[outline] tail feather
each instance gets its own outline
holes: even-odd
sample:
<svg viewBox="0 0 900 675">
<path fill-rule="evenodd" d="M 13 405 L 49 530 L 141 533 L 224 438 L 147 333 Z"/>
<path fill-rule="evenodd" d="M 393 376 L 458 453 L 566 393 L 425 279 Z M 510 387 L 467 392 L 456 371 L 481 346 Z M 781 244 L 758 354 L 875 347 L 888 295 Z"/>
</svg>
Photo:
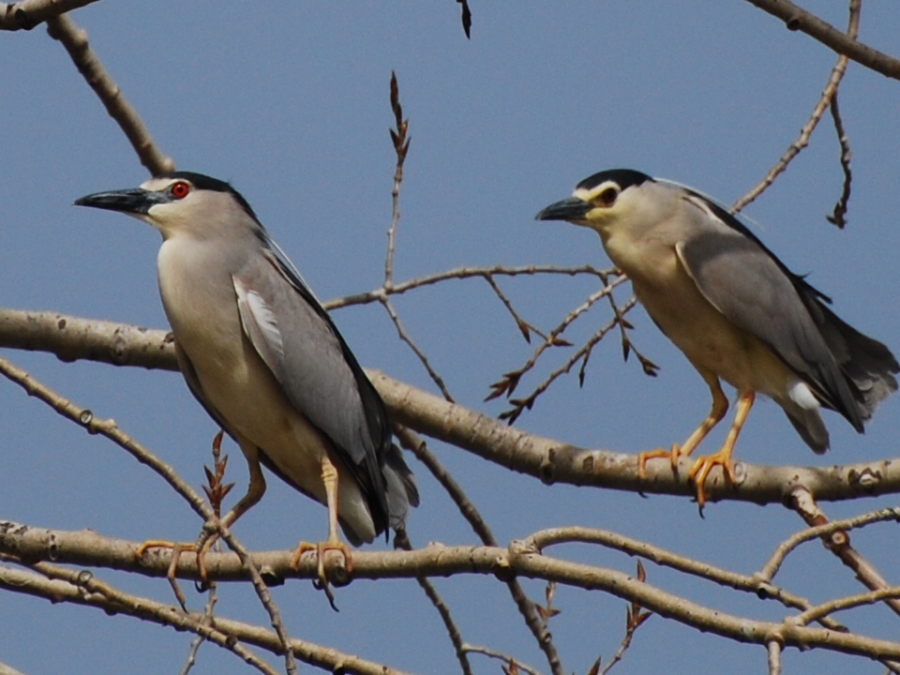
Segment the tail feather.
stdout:
<svg viewBox="0 0 900 675">
<path fill-rule="evenodd" d="M 894 375 L 900 371 L 900 364 L 888 348 L 882 343 L 861 333 L 839 318 L 825 306 L 820 305 L 821 317 L 814 317 L 827 344 L 834 356 L 842 372 L 852 385 L 851 390 L 857 402 L 861 417 L 868 421 L 880 403 L 898 388 L 898 383 Z"/>
<path fill-rule="evenodd" d="M 395 445 L 391 443 L 389 451 L 385 453 L 383 471 L 386 483 L 390 525 L 395 530 L 405 530 L 405 523 L 410 507 L 417 507 L 419 503 L 419 496 L 415 476 L 404 461 L 401 450 Z"/>
</svg>

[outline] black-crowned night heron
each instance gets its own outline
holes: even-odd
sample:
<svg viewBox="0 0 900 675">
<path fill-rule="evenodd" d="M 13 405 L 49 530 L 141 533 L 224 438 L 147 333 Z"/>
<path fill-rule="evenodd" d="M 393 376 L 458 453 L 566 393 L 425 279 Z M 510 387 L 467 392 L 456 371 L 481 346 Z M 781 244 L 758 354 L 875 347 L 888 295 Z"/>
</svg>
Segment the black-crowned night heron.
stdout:
<svg viewBox="0 0 900 675">
<path fill-rule="evenodd" d="M 709 386 L 713 398 L 711 412 L 681 446 L 641 453 L 639 463 L 641 475 L 648 458 L 669 455 L 674 466 L 680 455 L 689 455 L 728 411 L 728 401 L 719 385 L 719 377 L 738 389 L 737 413 L 722 448 L 715 454 L 697 459 L 688 475 L 694 482 L 700 507 L 705 503 L 704 483 L 711 468 L 720 464 L 734 483 L 733 447 L 757 392 L 776 401 L 807 445 L 819 454 L 829 447 L 829 437 L 819 412 L 821 406 L 841 413 L 859 433 L 880 402 L 897 388 L 898 362 L 885 345 L 856 331 L 824 305 L 831 300 L 793 273 L 725 208 L 692 189 L 626 168 L 596 173 L 578 184 L 572 197 L 550 205 L 537 214 L 537 220 L 563 220 L 596 230 L 611 261 L 630 278 L 635 294 L 659 328 L 687 357 Z"/>
<path fill-rule="evenodd" d="M 352 569 L 349 551 L 338 537 L 338 522 L 353 545 L 370 542 L 389 527 L 403 529 L 409 507 L 419 505 L 415 481 L 392 438 L 386 407 L 328 315 L 291 263 L 261 225 L 247 201 L 226 182 L 192 172 L 173 172 L 144 182 L 139 188 L 93 194 L 78 199 L 75 204 L 122 212 L 152 225 L 164 237 L 158 256 L 159 287 L 164 309 L 173 330 L 178 363 L 191 391 L 214 420 L 237 442 L 249 464 L 249 490 L 221 521 L 229 526 L 262 498 L 266 485 L 260 462 L 297 490 L 328 506 L 328 540 L 317 545 L 300 544 L 293 562 L 296 567 L 302 549 L 317 548 L 320 579 L 324 579 L 323 550 L 336 549 L 344 554 L 348 569 Z"/>
</svg>

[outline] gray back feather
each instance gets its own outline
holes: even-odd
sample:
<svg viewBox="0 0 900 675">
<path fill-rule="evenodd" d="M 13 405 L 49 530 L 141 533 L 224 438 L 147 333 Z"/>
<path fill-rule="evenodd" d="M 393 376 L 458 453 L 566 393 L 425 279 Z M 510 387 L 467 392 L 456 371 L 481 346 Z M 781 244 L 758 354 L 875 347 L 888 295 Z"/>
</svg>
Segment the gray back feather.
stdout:
<svg viewBox="0 0 900 675">
<path fill-rule="evenodd" d="M 789 269 L 738 220 L 719 205 L 696 193 L 692 193 L 694 203 L 701 199 L 715 217 L 697 212 L 698 218 L 706 221 L 705 232 L 684 244 L 683 257 L 703 294 L 735 324 L 755 335 L 772 348 L 812 389 L 824 405 L 839 412 L 860 432 L 880 401 L 898 388 L 894 376 L 900 369 L 895 358 L 883 344 L 858 332 L 840 319 L 824 303 L 830 300 Z"/>
</svg>

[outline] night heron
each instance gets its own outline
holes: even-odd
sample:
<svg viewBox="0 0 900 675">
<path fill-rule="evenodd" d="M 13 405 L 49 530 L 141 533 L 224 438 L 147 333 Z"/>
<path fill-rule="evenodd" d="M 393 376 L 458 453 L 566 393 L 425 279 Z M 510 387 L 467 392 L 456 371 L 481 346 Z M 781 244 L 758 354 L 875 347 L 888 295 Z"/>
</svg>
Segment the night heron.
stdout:
<svg viewBox="0 0 900 675">
<path fill-rule="evenodd" d="M 419 505 L 414 477 L 394 444 L 386 407 L 321 304 L 257 218 L 247 201 L 226 182 L 191 172 L 171 172 L 144 182 L 139 188 L 92 194 L 77 200 L 75 204 L 122 212 L 150 224 L 163 235 L 158 257 L 159 288 L 165 312 L 173 330 L 178 363 L 192 393 L 211 416 L 237 443 L 248 461 L 250 480 L 247 492 L 221 521 L 228 527 L 262 498 L 266 485 L 260 462 L 299 491 L 328 506 L 328 539 L 316 545 L 301 543 L 292 561 L 295 567 L 303 550 L 317 549 L 319 576 L 324 581 L 324 550 L 342 551 L 349 571 L 353 569 L 349 550 L 338 537 L 338 523 L 352 545 L 371 542 L 389 527 L 403 529 L 409 507 Z"/>
<path fill-rule="evenodd" d="M 674 466 L 680 456 L 690 454 L 727 412 L 728 402 L 719 384 L 719 377 L 735 387 L 738 394 L 735 419 L 719 452 L 696 459 L 688 475 L 694 482 L 700 507 L 705 503 L 704 483 L 712 467 L 721 465 L 733 484 L 736 478 L 732 458 L 733 448 L 757 392 L 776 401 L 809 448 L 820 454 L 829 447 L 829 436 L 819 412 L 821 406 L 841 413 L 860 434 L 879 403 L 897 389 L 898 362 L 885 345 L 862 334 L 841 320 L 825 305 L 831 300 L 791 271 L 725 208 L 690 188 L 625 168 L 596 173 L 577 185 L 572 197 L 552 204 L 536 215 L 537 220 L 563 220 L 596 230 L 611 261 L 630 278 L 634 292 L 658 327 L 686 356 L 708 385 L 712 395 L 711 412 L 681 446 L 641 453 L 638 466 L 642 476 L 649 457 L 669 456 Z"/>
</svg>

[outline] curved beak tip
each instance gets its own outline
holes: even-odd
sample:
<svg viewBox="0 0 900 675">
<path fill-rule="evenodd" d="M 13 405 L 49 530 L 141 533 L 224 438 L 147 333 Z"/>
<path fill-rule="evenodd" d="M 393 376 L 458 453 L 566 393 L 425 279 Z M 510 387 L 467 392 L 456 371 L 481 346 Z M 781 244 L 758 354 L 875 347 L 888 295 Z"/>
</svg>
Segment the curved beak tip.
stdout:
<svg viewBox="0 0 900 675">
<path fill-rule="evenodd" d="M 570 197 L 547 206 L 536 214 L 535 219 L 540 221 L 551 220 L 576 221 L 583 220 L 586 215 L 594 206 L 588 202 L 576 197 Z"/>
<path fill-rule="evenodd" d="M 132 214 L 139 214 L 146 213 L 153 201 L 147 197 L 151 194 L 145 190 L 139 188 L 104 192 L 86 195 L 75 200 L 74 205 L 90 207 Z"/>
</svg>

